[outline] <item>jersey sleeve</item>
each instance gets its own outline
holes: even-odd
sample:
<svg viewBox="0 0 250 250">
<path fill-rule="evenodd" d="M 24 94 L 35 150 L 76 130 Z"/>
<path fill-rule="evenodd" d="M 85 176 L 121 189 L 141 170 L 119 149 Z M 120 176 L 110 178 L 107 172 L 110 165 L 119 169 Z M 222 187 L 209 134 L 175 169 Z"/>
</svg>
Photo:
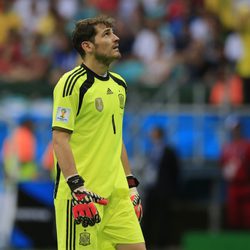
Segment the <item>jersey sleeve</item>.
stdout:
<svg viewBox="0 0 250 250">
<path fill-rule="evenodd" d="M 52 129 L 61 129 L 66 130 L 70 132 L 73 132 L 75 124 L 75 121 L 77 110 L 79 99 L 79 89 L 75 87 L 73 92 L 71 94 L 65 95 L 64 96 L 63 91 L 65 84 L 65 82 L 64 78 L 61 78 L 55 88 L 53 94 L 53 108 L 52 125 Z"/>
</svg>

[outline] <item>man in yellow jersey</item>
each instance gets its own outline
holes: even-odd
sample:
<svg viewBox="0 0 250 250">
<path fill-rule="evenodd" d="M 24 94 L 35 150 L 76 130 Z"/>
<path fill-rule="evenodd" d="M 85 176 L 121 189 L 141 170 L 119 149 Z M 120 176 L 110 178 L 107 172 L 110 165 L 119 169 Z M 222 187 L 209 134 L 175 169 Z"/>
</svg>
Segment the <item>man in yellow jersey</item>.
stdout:
<svg viewBox="0 0 250 250">
<path fill-rule="evenodd" d="M 119 75 L 109 71 L 110 63 L 121 57 L 119 50 L 119 39 L 113 32 L 113 19 L 106 17 L 99 17 L 77 21 L 72 37 L 73 45 L 82 57 L 82 64 L 71 71 L 64 74 L 58 82 L 54 90 L 53 119 L 53 146 L 55 154 L 55 165 L 57 170 L 55 192 L 55 203 L 58 246 L 59 250 L 83 249 L 90 250 L 146 250 L 143 236 L 139 222 L 142 216 L 141 200 L 136 188 L 140 182 L 131 174 L 128 158 L 122 138 L 122 128 L 123 116 L 126 98 L 126 84 L 123 78 Z"/>
</svg>

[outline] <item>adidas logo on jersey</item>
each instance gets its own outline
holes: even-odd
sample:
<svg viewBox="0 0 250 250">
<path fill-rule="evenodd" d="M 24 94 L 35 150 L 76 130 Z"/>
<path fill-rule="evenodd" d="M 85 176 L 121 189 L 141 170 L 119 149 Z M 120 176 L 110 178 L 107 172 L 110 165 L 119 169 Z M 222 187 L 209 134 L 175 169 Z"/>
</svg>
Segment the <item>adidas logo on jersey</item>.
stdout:
<svg viewBox="0 0 250 250">
<path fill-rule="evenodd" d="M 113 94 L 112 90 L 109 88 L 107 90 L 107 94 Z"/>
</svg>

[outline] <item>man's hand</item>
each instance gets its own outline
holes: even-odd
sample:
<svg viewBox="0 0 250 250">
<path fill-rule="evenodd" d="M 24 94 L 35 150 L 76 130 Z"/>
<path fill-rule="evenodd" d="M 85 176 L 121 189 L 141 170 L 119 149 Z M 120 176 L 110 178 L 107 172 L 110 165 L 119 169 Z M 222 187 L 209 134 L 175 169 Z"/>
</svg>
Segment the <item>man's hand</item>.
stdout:
<svg viewBox="0 0 250 250">
<path fill-rule="evenodd" d="M 108 201 L 108 200 L 94 193 L 87 190 L 84 186 L 84 182 L 82 178 L 78 175 L 72 177 L 70 177 L 67 182 L 72 192 L 72 210 L 74 218 L 77 224 L 78 224 L 82 223 L 83 227 L 92 226 L 96 225 L 95 224 L 100 222 L 101 220 L 99 213 L 94 203 L 97 203 L 103 205 L 107 205 Z"/>
<path fill-rule="evenodd" d="M 133 204 L 136 215 L 139 221 L 140 222 L 143 216 L 143 210 L 141 202 L 141 199 L 138 192 L 136 187 L 139 185 L 139 182 L 134 176 L 130 175 L 126 177 L 128 178 L 127 179 L 130 190 L 130 198 Z"/>
</svg>

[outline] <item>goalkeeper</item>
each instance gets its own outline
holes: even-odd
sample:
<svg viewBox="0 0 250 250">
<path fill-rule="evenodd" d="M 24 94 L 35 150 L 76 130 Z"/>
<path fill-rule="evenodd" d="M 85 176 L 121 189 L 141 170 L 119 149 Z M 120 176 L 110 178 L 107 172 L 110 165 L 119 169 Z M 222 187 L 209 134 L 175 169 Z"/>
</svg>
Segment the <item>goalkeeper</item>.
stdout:
<svg viewBox="0 0 250 250">
<path fill-rule="evenodd" d="M 146 250 L 143 236 L 139 222 L 142 217 L 141 200 L 136 188 L 139 182 L 131 173 L 126 150 L 122 138 L 122 127 L 127 85 L 122 77 L 115 73 L 109 71 L 110 63 L 121 57 L 119 50 L 119 39 L 113 32 L 113 20 L 107 17 L 98 17 L 78 21 L 72 35 L 73 45 L 82 58 L 82 64 L 76 67 L 62 76 L 55 87 L 53 99 L 53 119 L 52 123 L 53 135 L 53 146 L 55 154 L 56 182 L 54 195 L 55 201 L 56 219 L 58 246 L 59 250 L 83 249 L 88 250 Z"/>
</svg>

